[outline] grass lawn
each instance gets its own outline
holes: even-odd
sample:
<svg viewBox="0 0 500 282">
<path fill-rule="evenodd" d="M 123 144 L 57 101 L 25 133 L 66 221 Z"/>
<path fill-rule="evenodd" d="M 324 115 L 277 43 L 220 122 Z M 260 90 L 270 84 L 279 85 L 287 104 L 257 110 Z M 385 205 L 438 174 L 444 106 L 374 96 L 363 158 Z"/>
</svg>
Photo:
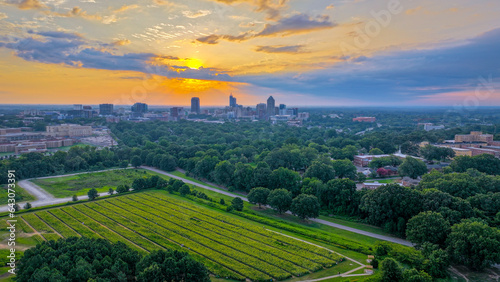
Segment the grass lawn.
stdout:
<svg viewBox="0 0 500 282">
<path fill-rule="evenodd" d="M 36 179 L 31 181 L 57 198 L 61 198 L 70 197 L 76 194 L 77 196 L 86 195 L 89 190 L 93 188 L 97 189 L 100 192 L 107 192 L 111 188 L 116 189 L 116 187 L 123 184 L 131 186 L 133 180 L 140 177 L 152 175 L 152 173 L 143 169 L 122 169 L 103 172 L 89 173 L 75 175 L 71 176 Z"/>
<path fill-rule="evenodd" d="M 348 220 L 337 217 L 339 216 L 334 216 L 332 217 L 320 215 L 320 219 L 339 224 L 354 228 L 365 231 L 381 235 L 387 236 L 391 236 L 395 237 L 395 236 L 389 233 L 384 231 L 382 228 L 375 226 L 358 222 Z"/>
<path fill-rule="evenodd" d="M 15 193 L 16 195 L 16 202 L 32 201 L 35 200 L 34 196 L 30 194 L 26 191 L 20 186 L 16 183 Z M 0 199 L 0 205 L 7 205 L 8 203 L 8 189 L 6 184 L 2 185 L 1 184 L 0 190 L 1 188 Z"/>
</svg>

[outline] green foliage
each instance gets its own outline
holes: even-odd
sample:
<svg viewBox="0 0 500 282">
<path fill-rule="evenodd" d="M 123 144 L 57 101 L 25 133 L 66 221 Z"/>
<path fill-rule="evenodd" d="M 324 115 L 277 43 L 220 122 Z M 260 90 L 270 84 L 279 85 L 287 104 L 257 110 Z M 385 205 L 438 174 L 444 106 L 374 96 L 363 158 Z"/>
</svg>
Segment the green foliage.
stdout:
<svg viewBox="0 0 500 282">
<path fill-rule="evenodd" d="M 325 183 L 329 181 L 330 180 L 335 178 L 335 172 L 332 165 L 329 165 L 322 162 L 316 161 L 314 161 L 310 167 L 305 171 L 304 177 L 307 178 L 316 178 L 324 182 Z"/>
<path fill-rule="evenodd" d="M 113 244 L 105 240 L 100 239 L 80 238 L 73 237 L 68 239 L 41 243 L 35 247 L 25 251 L 24 255 L 19 262 L 16 277 L 17 281 L 86 281 L 90 279 L 114 280 L 118 277 L 134 277 L 136 268 L 135 265 L 139 261 L 140 257 L 139 253 L 131 249 L 122 243 Z"/>
<path fill-rule="evenodd" d="M 411 218 L 408 222 L 406 232 L 407 239 L 414 243 L 418 246 L 426 242 L 439 245 L 444 246 L 445 241 L 448 234 L 450 230 L 450 223 L 439 213 L 428 211 L 426 212 L 422 212 L 415 216 Z"/>
<path fill-rule="evenodd" d="M 231 206 L 236 210 L 238 211 L 242 211 L 244 206 L 243 200 L 239 197 L 235 197 L 231 202 Z"/>
<path fill-rule="evenodd" d="M 209 282 L 210 280 L 208 271 L 204 265 L 194 260 L 185 252 L 173 251 L 166 251 L 160 250 L 151 253 L 144 257 L 138 262 L 136 267 L 137 277 L 137 281 L 149 282 L 150 281 L 165 281 L 180 282 L 184 281 L 205 282 Z"/>
<path fill-rule="evenodd" d="M 500 174 L 500 159 L 496 158 L 493 155 L 485 154 L 475 156 L 471 157 L 467 156 L 460 156 L 456 157 L 450 165 L 455 172 L 466 172 L 468 169 L 473 168 L 481 172 L 491 175 L 496 175 Z"/>
<path fill-rule="evenodd" d="M 371 155 L 383 155 L 384 153 L 383 151 L 377 148 L 374 148 L 370 150 L 368 154 Z"/>
<path fill-rule="evenodd" d="M 471 220 L 465 220 L 460 223 L 456 224 L 451 227 L 451 232 L 447 240 L 447 249 L 450 256 L 451 260 L 457 263 L 464 264 L 476 270 L 480 270 L 496 263 L 500 263 L 500 230 L 488 226 L 485 223 Z"/>
<path fill-rule="evenodd" d="M 292 196 L 290 192 L 286 189 L 275 189 L 270 192 L 267 201 L 270 206 L 277 212 L 281 214 L 289 210 L 292 203 Z"/>
<path fill-rule="evenodd" d="M 266 205 L 267 203 L 267 199 L 269 195 L 270 191 L 269 189 L 261 187 L 257 187 L 250 190 L 250 192 L 247 197 L 250 203 L 259 205 L 259 209 L 262 205 Z"/>
<path fill-rule="evenodd" d="M 183 196 L 189 195 L 191 192 L 190 188 L 187 184 L 183 184 L 179 189 L 179 193 Z"/>
<path fill-rule="evenodd" d="M 290 209 L 293 214 L 298 216 L 303 219 L 314 218 L 318 217 L 320 209 L 320 204 L 316 196 L 309 195 L 305 194 L 301 194 L 293 199 Z"/>
<path fill-rule="evenodd" d="M 455 152 L 451 148 L 445 147 L 438 147 L 430 145 L 426 145 L 425 147 L 420 148 L 420 153 L 425 159 L 430 160 L 437 160 L 444 161 L 449 158 L 453 158 L 455 156 Z"/>
<path fill-rule="evenodd" d="M 235 168 L 233 164 L 232 164 L 228 161 L 221 161 L 215 166 L 214 175 L 214 179 L 218 184 L 227 186 L 231 186 L 232 182 L 233 175 Z"/>
<path fill-rule="evenodd" d="M 403 281 L 408 282 L 432 282 L 433 280 L 431 276 L 427 273 L 423 271 L 418 271 L 418 270 L 414 268 L 412 269 L 406 269 L 403 273 L 402 275 Z"/>
<path fill-rule="evenodd" d="M 325 185 L 324 185 L 317 191 L 317 195 L 320 202 L 323 207 L 332 211 L 340 213 L 348 214 L 352 214 L 356 213 L 359 205 L 359 197 L 357 197 L 356 189 L 356 185 L 354 181 L 347 179 L 335 179 L 330 181 Z"/>
<path fill-rule="evenodd" d="M 283 188 L 289 191 L 294 195 L 298 195 L 300 192 L 300 183 L 301 179 L 300 175 L 296 172 L 286 168 L 280 167 L 272 172 L 270 178 L 270 189 L 274 189 Z"/>
<path fill-rule="evenodd" d="M 356 174 L 357 170 L 353 163 L 349 159 L 345 159 L 343 160 L 336 160 L 332 162 L 332 165 L 335 172 L 335 176 L 339 178 L 343 178 L 356 179 Z"/>
<path fill-rule="evenodd" d="M 93 189 L 89 190 L 88 195 L 88 199 L 91 201 L 95 200 L 99 195 L 97 190 L 95 188 L 91 188 Z"/>
<path fill-rule="evenodd" d="M 142 165 L 142 161 L 140 157 L 138 156 L 134 156 L 131 160 L 131 162 L 132 166 L 137 168 L 138 167 Z"/>
<path fill-rule="evenodd" d="M 376 158 L 372 160 L 369 164 L 369 167 L 375 169 L 381 168 L 387 166 L 396 166 L 394 167 L 401 165 L 402 163 L 401 159 L 392 155 L 391 156 Z"/>
<path fill-rule="evenodd" d="M 381 263 L 382 276 L 382 280 L 385 281 L 400 281 L 402 278 L 402 269 L 400 265 L 394 259 L 390 258 L 385 258 Z"/>
<path fill-rule="evenodd" d="M 119 185 L 116 190 L 117 193 L 124 193 L 129 191 L 130 189 L 131 188 L 127 185 Z"/>
<path fill-rule="evenodd" d="M 399 167 L 398 171 L 401 176 L 408 176 L 411 178 L 415 179 L 427 173 L 427 167 L 425 163 L 423 161 L 407 156 L 405 160 L 403 162 Z"/>
</svg>

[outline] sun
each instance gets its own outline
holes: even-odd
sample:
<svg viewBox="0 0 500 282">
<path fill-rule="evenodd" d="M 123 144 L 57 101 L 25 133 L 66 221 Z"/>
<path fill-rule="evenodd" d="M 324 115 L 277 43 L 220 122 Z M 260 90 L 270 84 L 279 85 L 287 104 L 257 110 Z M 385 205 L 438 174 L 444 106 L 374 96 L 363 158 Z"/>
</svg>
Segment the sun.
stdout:
<svg viewBox="0 0 500 282">
<path fill-rule="evenodd" d="M 186 59 L 185 62 L 186 66 L 190 68 L 191 69 L 198 69 L 203 65 L 201 61 L 198 59 L 192 58 L 188 58 L 190 59 Z"/>
</svg>

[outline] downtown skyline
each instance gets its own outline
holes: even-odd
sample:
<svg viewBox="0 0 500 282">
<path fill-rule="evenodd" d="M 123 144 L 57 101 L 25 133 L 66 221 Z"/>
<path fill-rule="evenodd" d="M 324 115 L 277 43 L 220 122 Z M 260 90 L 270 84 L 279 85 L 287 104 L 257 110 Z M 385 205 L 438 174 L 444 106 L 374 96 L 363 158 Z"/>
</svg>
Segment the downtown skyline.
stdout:
<svg viewBox="0 0 500 282">
<path fill-rule="evenodd" d="M 292 105 L 315 106 L 396 106 L 401 105 L 424 106 L 480 105 L 485 106 L 500 105 L 499 79 L 500 75 L 498 49 L 500 45 L 500 3 L 493 1 L 439 1 L 313 1 L 250 1 L 240 0 L 170 1 L 160 0 L 99 2 L 94 0 L 68 1 L 9 0 L 0 3 L 0 82 L 2 86 L 0 97 L 3 104 L 132 104 L 142 102 L 154 105 L 188 105 L 191 97 L 200 97 L 204 106 L 225 105 L 229 94 L 233 93 L 243 105 L 256 105 L 271 96 Z"/>
</svg>

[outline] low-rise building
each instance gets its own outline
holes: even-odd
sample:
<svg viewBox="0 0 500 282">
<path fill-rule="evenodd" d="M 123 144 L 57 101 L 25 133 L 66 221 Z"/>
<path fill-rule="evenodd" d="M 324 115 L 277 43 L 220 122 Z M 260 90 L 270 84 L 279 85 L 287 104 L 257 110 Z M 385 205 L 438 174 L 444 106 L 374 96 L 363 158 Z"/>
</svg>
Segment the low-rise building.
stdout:
<svg viewBox="0 0 500 282">
<path fill-rule="evenodd" d="M 357 117 L 352 119 L 354 120 L 352 121 L 363 122 L 375 122 L 376 120 L 376 118 L 374 117 Z"/>
<path fill-rule="evenodd" d="M 20 154 L 34 152 L 45 152 L 47 151 L 47 147 L 45 142 L 29 142 L 31 143 L 22 144 L 18 144 L 15 148 L 15 152 L 16 154 Z"/>
<path fill-rule="evenodd" d="M 92 127 L 90 126 L 82 126 L 74 124 L 61 124 L 63 125 L 51 126 L 47 126 L 46 129 L 47 135 L 55 137 L 82 137 L 91 136 L 92 134 Z"/>
</svg>

